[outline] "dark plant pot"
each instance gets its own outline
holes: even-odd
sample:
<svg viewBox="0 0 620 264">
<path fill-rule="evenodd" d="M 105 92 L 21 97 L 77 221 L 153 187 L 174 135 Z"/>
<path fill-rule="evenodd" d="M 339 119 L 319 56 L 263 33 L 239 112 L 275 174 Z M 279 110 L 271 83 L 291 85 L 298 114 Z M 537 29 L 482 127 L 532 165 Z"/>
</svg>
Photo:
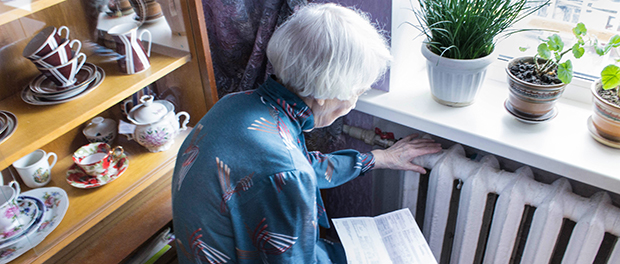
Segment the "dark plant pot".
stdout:
<svg viewBox="0 0 620 264">
<path fill-rule="evenodd" d="M 533 62 L 533 57 L 520 57 L 512 59 L 506 67 L 507 79 L 509 86 L 509 96 L 507 102 L 511 105 L 514 110 L 523 116 L 534 118 L 540 117 L 550 113 L 554 109 L 556 101 L 560 98 L 566 86 L 567 85 L 563 83 L 551 85 L 542 85 L 529 83 L 517 78 L 509 70 L 511 66 L 524 62 Z"/>
<path fill-rule="evenodd" d="M 598 90 L 602 89 L 601 84 L 601 80 L 599 79 L 591 85 L 591 92 L 593 96 L 593 114 L 591 118 L 594 126 L 599 135 L 605 139 L 620 143 L 620 107 L 617 105 L 609 102 L 603 98 L 598 94 Z"/>
</svg>

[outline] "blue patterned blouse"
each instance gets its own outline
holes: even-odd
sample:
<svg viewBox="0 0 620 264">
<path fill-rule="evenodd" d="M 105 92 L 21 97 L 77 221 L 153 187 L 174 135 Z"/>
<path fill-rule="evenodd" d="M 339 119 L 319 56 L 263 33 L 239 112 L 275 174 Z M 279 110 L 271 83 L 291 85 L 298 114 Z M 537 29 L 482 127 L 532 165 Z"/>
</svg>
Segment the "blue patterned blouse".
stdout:
<svg viewBox="0 0 620 264">
<path fill-rule="evenodd" d="M 172 189 L 173 223 L 180 263 L 346 263 L 342 246 L 319 239 L 319 226 L 329 227 L 319 189 L 335 187 L 344 183 L 371 169 L 374 165 L 374 157 L 369 153 L 360 153 L 354 150 L 343 150 L 328 154 L 307 151 L 302 131 L 314 128 L 314 119 L 310 108 L 298 97 L 270 77 L 258 90 L 226 95 L 202 118 L 183 144 L 179 152 L 173 177 Z"/>
</svg>

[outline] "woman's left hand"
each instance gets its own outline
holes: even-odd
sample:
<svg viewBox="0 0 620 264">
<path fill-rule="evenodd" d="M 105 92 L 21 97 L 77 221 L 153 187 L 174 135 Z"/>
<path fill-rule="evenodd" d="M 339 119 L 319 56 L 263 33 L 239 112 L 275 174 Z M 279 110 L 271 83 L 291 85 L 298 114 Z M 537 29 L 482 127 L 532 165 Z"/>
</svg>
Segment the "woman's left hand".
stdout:
<svg viewBox="0 0 620 264">
<path fill-rule="evenodd" d="M 398 141 L 392 146 L 384 150 L 375 150 L 371 151 L 375 159 L 375 169 L 383 169 L 406 170 L 415 171 L 422 174 L 426 173 L 426 170 L 422 167 L 413 163 L 412 160 L 416 157 L 428 154 L 436 153 L 441 150 L 441 145 L 433 140 L 424 138 L 419 139 L 415 139 L 419 134 L 412 134 Z"/>
</svg>

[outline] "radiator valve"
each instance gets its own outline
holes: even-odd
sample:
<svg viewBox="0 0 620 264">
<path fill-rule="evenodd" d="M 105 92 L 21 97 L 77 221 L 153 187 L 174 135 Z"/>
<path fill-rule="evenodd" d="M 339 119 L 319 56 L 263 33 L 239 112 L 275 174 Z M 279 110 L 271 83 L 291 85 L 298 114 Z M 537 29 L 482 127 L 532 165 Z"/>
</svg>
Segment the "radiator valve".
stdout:
<svg viewBox="0 0 620 264">
<path fill-rule="evenodd" d="M 356 127 L 345 125 L 343 125 L 343 132 L 348 135 L 354 138 L 361 140 L 369 145 L 376 145 L 385 148 L 392 146 L 396 141 L 394 137 L 393 133 L 389 133 L 383 132 L 378 128 L 374 130 L 368 130 Z"/>
</svg>

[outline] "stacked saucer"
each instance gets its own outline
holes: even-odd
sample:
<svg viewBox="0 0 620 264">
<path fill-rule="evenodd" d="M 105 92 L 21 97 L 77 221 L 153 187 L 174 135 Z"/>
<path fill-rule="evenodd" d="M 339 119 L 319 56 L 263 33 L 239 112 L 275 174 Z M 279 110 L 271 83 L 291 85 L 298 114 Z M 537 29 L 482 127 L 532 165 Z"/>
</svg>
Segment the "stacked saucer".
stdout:
<svg viewBox="0 0 620 264">
<path fill-rule="evenodd" d="M 17 120 L 16 116 L 12 113 L 7 111 L 1 110 L 0 111 L 0 143 L 4 142 L 7 139 L 13 134 L 17 127 Z"/>
<path fill-rule="evenodd" d="M 23 254 L 40 243 L 57 227 L 64 217 L 69 205 L 67 193 L 63 189 L 56 187 L 49 187 L 45 188 L 39 188 L 21 193 L 17 199 L 17 203 L 20 211 L 20 217 L 23 218 L 15 228 L 0 234 L 0 263 L 7 263 Z"/>
<path fill-rule="evenodd" d="M 79 98 L 93 90 L 100 85 L 105 77 L 105 73 L 103 69 L 91 63 L 86 63 L 75 76 L 76 80 L 74 84 L 62 88 L 44 75 L 40 75 L 34 78 L 23 90 L 21 96 L 23 101 L 29 104 L 36 105 L 49 105 L 63 103 Z"/>
</svg>

